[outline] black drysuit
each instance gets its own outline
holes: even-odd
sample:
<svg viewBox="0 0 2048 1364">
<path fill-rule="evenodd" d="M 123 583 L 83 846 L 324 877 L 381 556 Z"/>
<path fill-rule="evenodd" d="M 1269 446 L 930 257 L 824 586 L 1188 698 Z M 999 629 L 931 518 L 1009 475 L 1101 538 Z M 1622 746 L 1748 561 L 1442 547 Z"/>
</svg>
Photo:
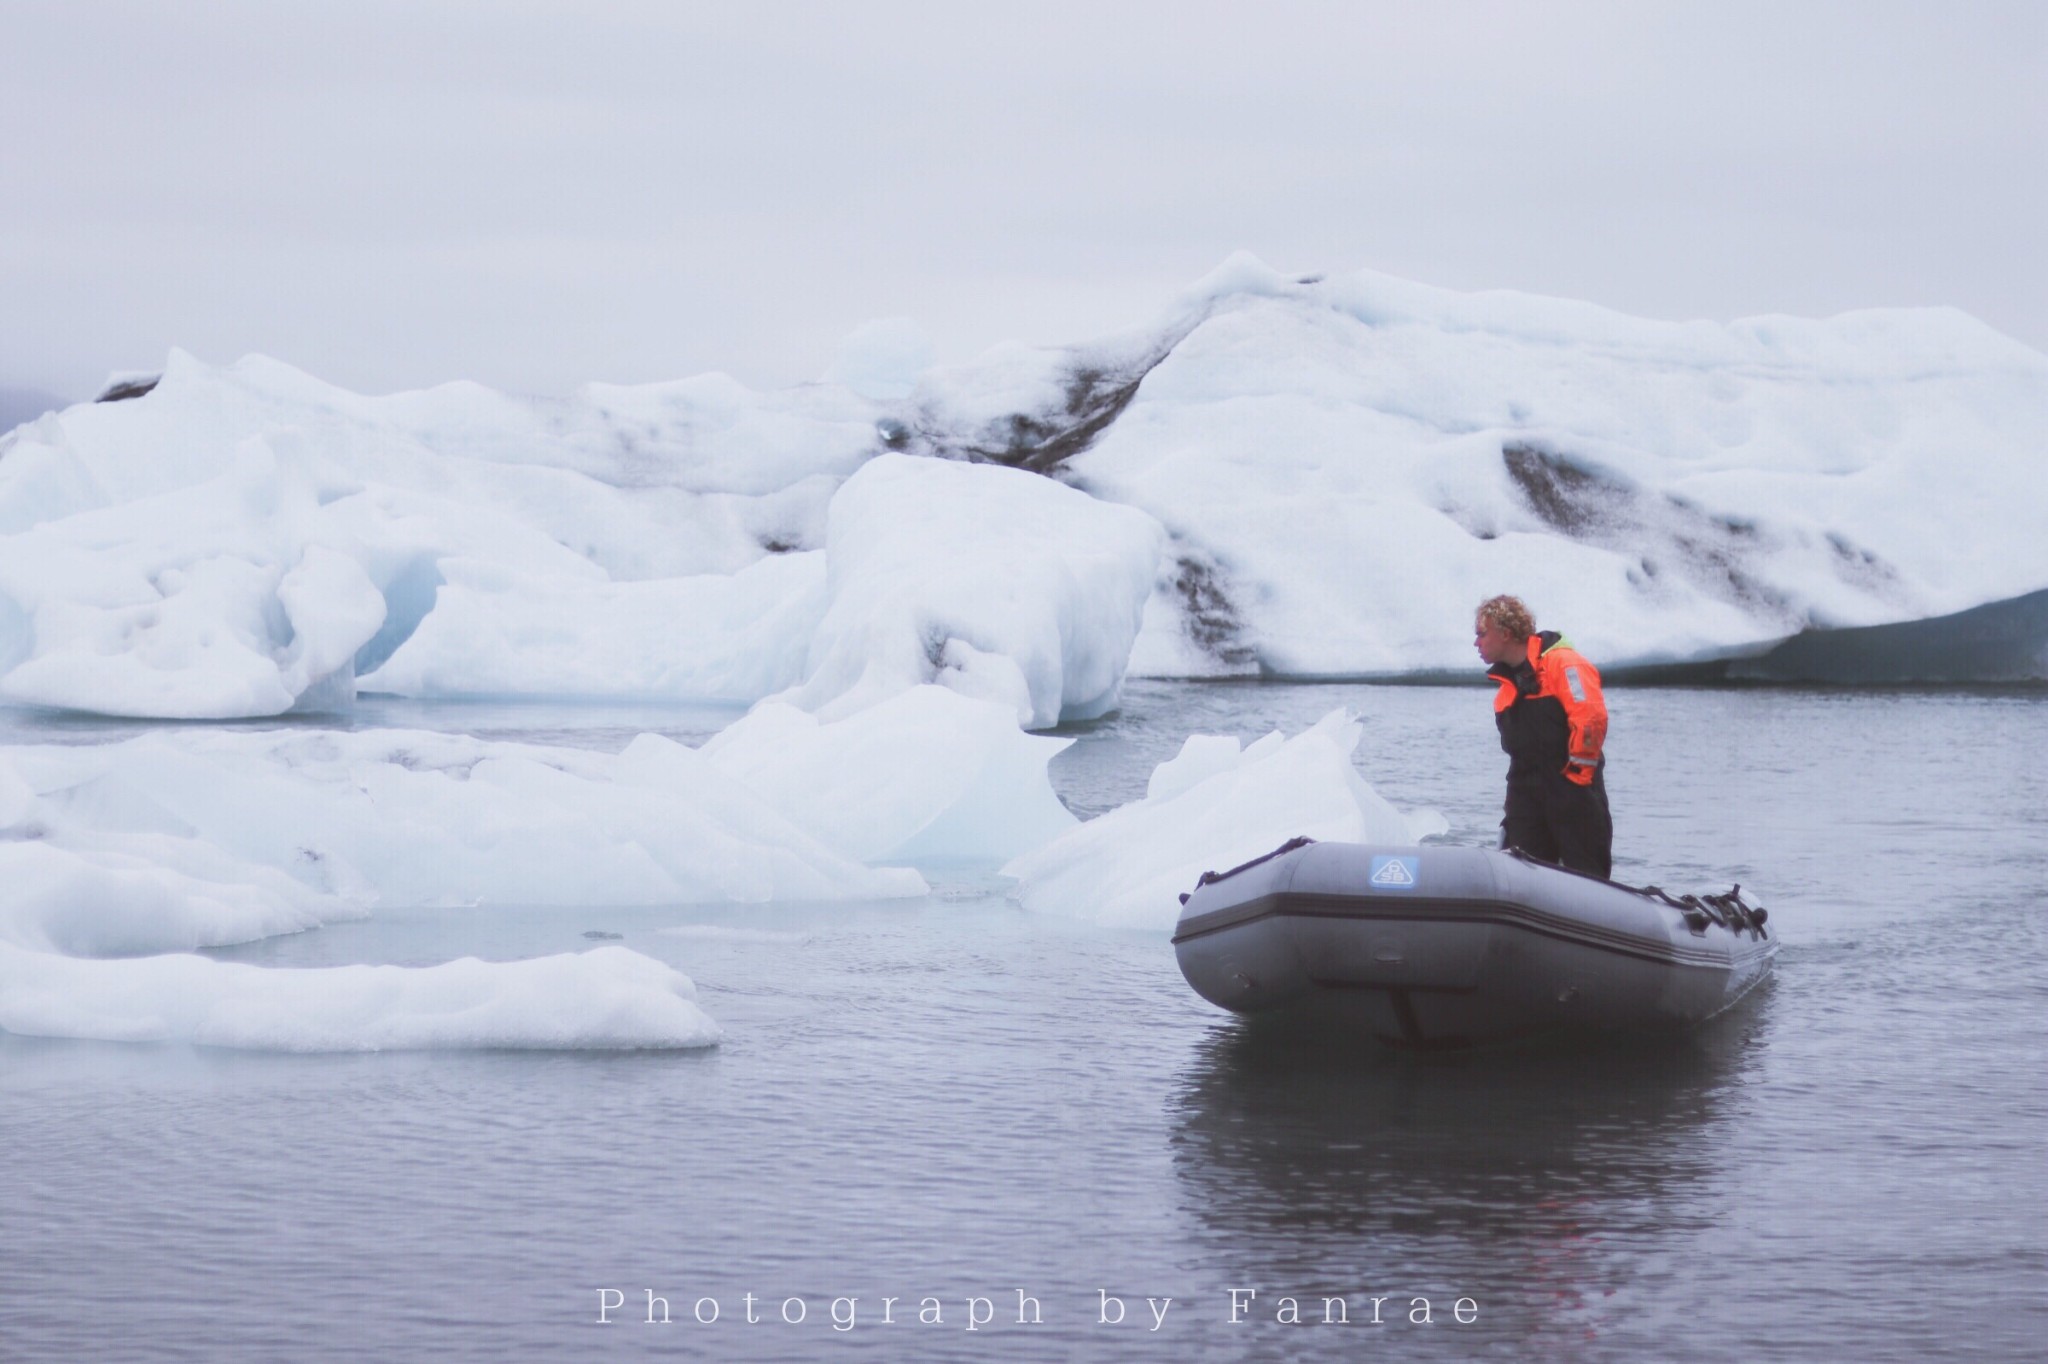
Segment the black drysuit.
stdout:
<svg viewBox="0 0 2048 1364">
<path fill-rule="evenodd" d="M 1488 673 L 1500 682 L 1494 707 L 1502 746 L 1510 760 L 1501 846 L 1518 848 L 1535 857 L 1607 879 L 1612 865 L 1612 821 L 1604 785 L 1602 753 L 1607 717 L 1597 671 L 1556 632 L 1546 631 L 1530 637 L 1526 659 L 1494 665 Z"/>
</svg>

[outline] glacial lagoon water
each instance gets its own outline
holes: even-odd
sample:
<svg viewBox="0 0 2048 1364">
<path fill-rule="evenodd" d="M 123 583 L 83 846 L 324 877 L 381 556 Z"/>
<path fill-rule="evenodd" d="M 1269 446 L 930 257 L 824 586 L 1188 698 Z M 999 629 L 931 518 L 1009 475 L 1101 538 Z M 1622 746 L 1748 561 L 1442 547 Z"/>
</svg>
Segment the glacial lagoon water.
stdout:
<svg viewBox="0 0 2048 1364">
<path fill-rule="evenodd" d="M 1021 912 L 990 866 L 930 867 L 928 900 L 859 906 L 381 910 L 372 918 L 217 953 L 277 966 L 509 957 L 582 949 L 598 931 L 688 971 L 727 1041 L 698 1054 L 414 1053 L 310 1057 L 0 1037 L 0 1357 L 34 1360 L 610 1359 L 2033 1359 L 2048 1349 L 2048 701 L 2040 692 L 1949 693 L 1615 689 L 1610 769 L 1620 879 L 1718 891 L 1734 880 L 1769 907 L 1783 943 L 1776 982 L 1701 1034 L 1668 1042 L 1422 1058 L 1270 1037 L 1208 1007 L 1181 982 L 1166 938 Z M 1054 763 L 1061 795 L 1084 816 L 1133 798 L 1187 732 L 1295 732 L 1341 704 L 1365 717 L 1360 771 L 1397 806 L 1441 809 L 1460 843 L 1492 840 L 1502 768 L 1483 690 L 1142 682 Z M 364 703 L 349 725 L 409 724 L 616 748 L 643 728 L 697 741 L 731 717 L 714 712 Z M 137 726 L 0 717 L 5 741 L 102 742 Z M 670 1321 L 646 1324 L 650 1290 Z"/>
</svg>

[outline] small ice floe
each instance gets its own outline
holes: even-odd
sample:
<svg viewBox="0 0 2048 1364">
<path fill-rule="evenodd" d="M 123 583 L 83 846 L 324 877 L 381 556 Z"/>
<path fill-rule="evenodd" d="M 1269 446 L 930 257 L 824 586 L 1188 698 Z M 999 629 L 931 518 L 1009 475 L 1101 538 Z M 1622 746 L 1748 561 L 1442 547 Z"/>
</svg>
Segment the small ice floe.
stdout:
<svg viewBox="0 0 2048 1364">
<path fill-rule="evenodd" d="M 268 736 L 212 735 L 249 762 L 213 765 L 150 744 L 10 750 L 0 760 L 0 1031 L 45 1037 L 166 1042 L 290 1051 L 340 1051 L 438 1047 L 683 1048 L 713 1045 L 720 1032 L 696 1003 L 693 982 L 666 964 L 619 947 L 508 963 L 467 959 L 426 967 L 354 965 L 307 969 L 270 968 L 200 956 L 191 951 L 309 929 L 338 918 L 360 917 L 379 888 L 357 868 L 380 870 L 414 846 L 388 840 L 381 858 L 355 846 L 350 860 L 304 845 L 309 828 L 351 838 L 344 821 L 322 824 L 321 798 L 364 790 L 319 765 L 340 760 L 346 735 L 312 742 Z M 239 826 L 241 840 L 219 833 Z"/>
<path fill-rule="evenodd" d="M 6 761 L 34 798 L 20 818 L 37 823 L 42 840 L 89 859 L 120 854 L 198 868 L 216 881 L 254 881 L 265 868 L 344 908 L 352 905 L 612 905 L 894 898 L 924 894 L 926 882 L 912 869 L 868 867 L 823 843 L 695 751 L 649 734 L 620 754 L 402 730 L 243 733 L 185 729 L 104 745 L 47 745 L 11 749 Z"/>
<path fill-rule="evenodd" d="M 1293 836 L 1357 842 L 1410 843 L 1447 830 L 1447 822 L 1436 811 L 1402 813 L 1375 792 L 1351 763 L 1364 727 L 1342 708 L 1290 740 L 1276 731 L 1242 749 L 1232 736 L 1190 736 L 1177 756 L 1155 770 L 1145 798 L 1115 809 L 1009 862 L 1002 873 L 1018 880 L 1014 895 L 1027 909 L 1082 918 L 1117 927 L 1171 930 L 1180 910 L 1179 898 L 1205 870 L 1225 868 L 1271 850 Z"/>
<path fill-rule="evenodd" d="M 805 945 L 813 941 L 813 934 L 799 930 L 780 930 L 716 924 L 689 924 L 665 927 L 655 931 L 662 936 L 705 942 L 763 944 Z"/>
<path fill-rule="evenodd" d="M 701 760 L 744 787 L 829 849 L 860 863 L 892 863 L 939 859 L 1006 859 L 1070 829 L 1076 824 L 1052 788 L 1046 764 L 1072 741 L 1024 734 L 1009 703 L 977 700 L 938 685 L 917 685 L 894 693 L 832 722 L 779 700 L 764 703 L 704 745 Z M 645 737 L 634 744 L 652 751 L 656 744 Z"/>
<path fill-rule="evenodd" d="M 442 1048 L 592 1050 L 700 1048 L 716 1044 L 721 1031 L 697 1004 L 691 979 L 659 961 L 618 946 L 506 963 L 466 958 L 433 966 L 351 965 L 309 969 L 266 968 L 186 954 L 110 960 L 79 959 L 0 943 L 0 1030 L 26 1035 L 128 1042 L 167 1042 L 284 1052 L 331 1052 Z"/>
</svg>

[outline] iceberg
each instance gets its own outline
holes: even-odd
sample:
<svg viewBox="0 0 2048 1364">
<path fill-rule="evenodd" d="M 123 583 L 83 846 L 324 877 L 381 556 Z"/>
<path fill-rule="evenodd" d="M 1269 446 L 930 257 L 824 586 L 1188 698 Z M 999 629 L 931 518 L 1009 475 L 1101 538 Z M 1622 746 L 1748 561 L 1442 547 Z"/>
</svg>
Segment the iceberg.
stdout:
<svg viewBox="0 0 2048 1364">
<path fill-rule="evenodd" d="M 773 695 L 833 719 L 926 682 L 1011 706 L 1028 729 L 1104 714 L 1126 676 L 1398 677 L 1470 670 L 1465 624 L 1479 599 L 1512 590 L 1610 671 L 1759 656 L 1792 636 L 1938 619 L 2048 590 L 2048 543 L 2033 526 L 2048 408 L 2048 358 L 1951 309 L 1877 309 L 1823 319 L 1658 322 L 1515 292 L 1457 294 L 1370 273 L 1294 279 L 1241 254 L 1174 300 L 1150 323 L 1078 346 L 1000 346 L 966 364 L 936 366 L 914 325 L 896 319 L 858 331 L 824 382 L 757 394 L 723 375 L 526 401 L 466 383 L 374 398 L 351 394 L 260 356 L 215 368 L 177 351 L 142 396 L 45 414 L 0 437 L 0 701 L 142 717 L 217 719 L 344 705 L 358 687 L 408 695 L 757 701 Z M 1999 647 L 1998 674 L 2041 677 L 2044 641 L 2029 632 Z"/>
<path fill-rule="evenodd" d="M 440 581 L 432 608 L 390 656 L 358 682 L 367 691 L 423 698 L 495 698 L 540 695 L 555 698 L 751 702 L 802 682 L 807 648 L 827 603 L 824 554 L 813 551 L 765 557 L 733 573 L 622 582 L 534 571 L 481 560 L 448 558 L 436 565 Z"/>
<path fill-rule="evenodd" d="M 1014 708 L 929 684 L 908 688 L 841 720 L 829 721 L 785 702 L 768 701 L 705 743 L 702 757 L 824 845 L 861 863 L 881 863 L 1009 859 L 1077 826 L 1050 784 L 1046 764 L 1073 741 L 1020 733 Z M 656 747 L 649 735 L 627 750 Z"/>
<path fill-rule="evenodd" d="M 179 1042 L 207 1046 L 294 1052 L 333 1052 L 439 1048 L 599 1049 L 682 1049 L 715 1045 L 721 1032 L 696 1002 L 689 977 L 650 957 L 617 946 L 504 963 L 465 959 L 424 967 L 360 965 L 276 970 L 182 953 L 122 960 L 86 960 L 28 951 L 0 941 L 0 1030 L 26 1035 L 129 1042 Z"/>
<path fill-rule="evenodd" d="M 1364 733 L 1363 724 L 1340 708 L 1291 739 L 1276 731 L 1243 748 L 1234 736 L 1191 735 L 1175 758 L 1156 767 L 1144 798 L 1103 814 L 1007 863 L 1001 873 L 1018 881 L 1012 895 L 1028 910 L 1077 918 L 1116 928 L 1170 931 L 1179 916 L 1179 893 L 1193 888 L 1200 875 L 1258 857 L 1293 837 L 1408 845 L 1448 831 L 1448 824 L 1436 811 L 1401 812 L 1376 793 L 1353 766 L 1352 756 Z"/>
<path fill-rule="evenodd" d="M 760 396 L 719 375 L 630 389 L 592 384 L 563 402 L 519 401 L 468 383 L 373 399 L 345 392 L 261 356 L 216 368 L 174 350 L 159 381 L 138 399 L 76 405 L 0 435 L 0 700 L 117 715 L 210 719 L 281 714 L 309 697 L 346 702 L 357 674 L 374 671 L 402 649 L 452 581 L 454 612 L 392 678 L 449 676 L 456 693 L 673 695 L 752 700 L 800 679 L 772 656 L 793 631 L 798 657 L 807 640 L 804 604 L 786 605 L 792 581 L 769 572 L 734 586 L 689 581 L 736 574 L 765 558 L 821 546 L 826 506 L 838 484 L 876 450 L 874 403 L 830 385 Z M 499 683 L 501 656 L 569 629 L 584 646 L 654 617 L 662 626 L 625 634 L 644 653 L 607 672 L 558 664 Z M 750 613 L 765 593 L 800 620 L 727 646 L 727 664 L 694 652 L 706 633 L 665 629 L 676 611 Z M 475 675 L 450 672 L 443 653 L 475 650 Z M 533 609 L 524 617 L 505 608 L 530 591 Z M 596 662 L 619 661 L 616 642 Z"/>
<path fill-rule="evenodd" d="M 245 942 L 362 915 L 381 890 L 418 888 L 390 866 L 405 856 L 447 857 L 453 841 L 477 839 L 479 821 L 454 812 L 434 838 L 404 842 L 387 826 L 381 858 L 364 845 L 363 822 L 296 839 L 287 832 L 295 820 L 317 815 L 319 799 L 292 799 L 301 777 L 243 736 L 214 736 L 243 740 L 224 762 L 165 752 L 154 739 L 91 748 L 13 749 L 0 763 L 0 950 L 0 1031 L 27 1035 L 299 1051 L 335 1051 L 430 1047 L 681 1048 L 713 1045 L 720 1031 L 698 1006 L 690 979 L 665 964 L 620 948 L 512 962 L 455 961 L 436 965 L 270 969 L 196 956 L 191 949 Z M 384 885 L 316 845 L 331 839 L 348 846 Z"/>
<path fill-rule="evenodd" d="M 385 602 L 357 556 L 320 539 L 316 491 L 278 460 L 273 444 L 259 435 L 241 443 L 227 472 L 174 490 L 80 512 L 0 539 L 0 699 L 117 715 L 211 719 L 282 713 L 315 685 L 347 668 L 385 620 Z"/>
<path fill-rule="evenodd" d="M 360 681 L 366 690 L 424 697 L 533 695 L 752 702 L 772 694 L 833 719 L 928 681 L 1008 705 L 1029 729 L 1098 716 L 1113 706 L 1154 578 L 1164 534 L 1150 517 L 1019 471 L 883 453 L 847 479 L 831 499 L 820 550 L 769 555 L 733 573 L 624 583 L 445 558 L 435 606 L 387 661 Z"/>
<path fill-rule="evenodd" d="M 86 957 L 132 956 L 228 945 L 307 929 L 364 914 L 359 904 L 311 888 L 275 869 L 239 860 L 201 841 L 141 833 L 114 837 L 86 835 L 67 846 L 42 840 L 0 841 L 0 881 L 8 888 L 0 907 L 0 942 L 34 950 Z"/>
<path fill-rule="evenodd" d="M 849 479 L 831 502 L 825 549 L 829 603 L 811 641 L 804 682 L 786 698 L 831 719 L 928 681 L 1010 706 L 1027 729 L 1098 717 L 1113 708 L 1165 542 L 1159 525 L 1144 513 L 1096 500 L 1051 480 L 1005 468 L 885 453 Z"/>
<path fill-rule="evenodd" d="M 0 760 L 0 1029 L 27 1034 L 299 1050 L 442 1046 L 679 1047 L 708 1045 L 719 1036 L 680 972 L 622 949 L 522 962 L 274 970 L 188 955 L 362 915 L 373 905 L 749 903 L 904 898 L 928 892 L 920 872 L 878 860 L 1002 858 L 1074 824 L 1051 790 L 1045 764 L 1066 742 L 1023 734 L 1013 709 L 927 685 L 830 724 L 788 706 L 768 705 L 724 735 L 715 755 L 644 733 L 616 754 L 403 730 L 238 732 L 179 729 L 110 744 L 14 746 Z"/>
<path fill-rule="evenodd" d="M 1153 513 L 1173 538 L 1131 667 L 1133 675 L 1396 676 L 1470 669 L 1465 623 L 1478 600 L 1513 590 L 1608 667 L 1740 655 L 1804 630 L 1873 625 L 1946 614 L 2048 587 L 2048 545 L 2032 526 L 2048 406 L 2048 359 L 1951 309 L 1872 310 L 1821 321 L 1766 316 L 1726 324 L 1649 322 L 1579 303 L 1509 293 L 1455 294 L 1370 273 L 1299 281 L 1241 255 L 1195 286 L 1154 327 L 1091 345 L 1007 353 L 977 373 L 935 372 L 913 397 L 916 451 L 1011 461 Z"/>
<path fill-rule="evenodd" d="M 9 750 L 11 768 L 35 795 L 26 815 L 39 842 L 91 852 L 108 840 L 150 838 L 159 861 L 165 846 L 202 848 L 288 877 L 313 891 L 358 905 L 759 903 L 773 899 L 834 900 L 899 898 L 924 894 L 928 887 L 913 869 L 867 867 L 819 842 L 694 750 L 648 734 L 619 754 L 407 730 L 244 733 L 178 730 L 110 744 L 26 746 Z"/>
<path fill-rule="evenodd" d="M 616 753 L 403 730 L 237 732 L 175 728 L 116 743 L 12 746 L 0 761 L 0 1030 L 40 1035 L 298 1050 L 443 1046 L 678 1047 L 709 1045 L 719 1036 L 680 972 L 622 949 L 521 962 L 272 970 L 188 955 L 365 915 L 373 905 L 653 905 L 906 898 L 928 893 L 922 874 L 901 862 L 1001 861 L 1076 825 L 1051 789 L 1046 763 L 1069 742 L 1021 732 L 1014 707 L 922 684 L 831 722 L 782 702 L 765 703 L 700 750 L 644 733 Z"/>
</svg>

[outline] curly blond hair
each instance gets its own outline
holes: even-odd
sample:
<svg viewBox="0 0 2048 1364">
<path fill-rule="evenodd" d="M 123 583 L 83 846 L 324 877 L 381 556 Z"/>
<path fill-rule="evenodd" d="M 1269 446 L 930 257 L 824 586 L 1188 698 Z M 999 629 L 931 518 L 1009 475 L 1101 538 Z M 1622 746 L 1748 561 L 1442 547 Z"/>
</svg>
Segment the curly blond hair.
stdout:
<svg viewBox="0 0 2048 1364">
<path fill-rule="evenodd" d="M 1484 624 L 1501 628 L 1514 638 L 1525 639 L 1535 632 L 1533 615 L 1519 598 L 1509 595 L 1499 595 L 1488 599 L 1477 608 L 1476 619 Z"/>
</svg>

